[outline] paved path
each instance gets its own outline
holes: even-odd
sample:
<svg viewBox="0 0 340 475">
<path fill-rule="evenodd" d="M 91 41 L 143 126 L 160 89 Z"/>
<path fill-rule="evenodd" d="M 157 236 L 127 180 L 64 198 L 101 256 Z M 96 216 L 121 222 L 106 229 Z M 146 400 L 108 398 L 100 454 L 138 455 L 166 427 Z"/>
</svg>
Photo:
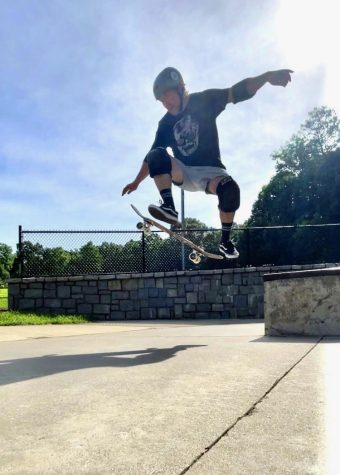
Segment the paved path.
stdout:
<svg viewBox="0 0 340 475">
<path fill-rule="evenodd" d="M 265 338 L 263 322 L 153 322 L 139 322 L 59 326 L 23 327 L 0 327 L 0 474 L 117 475 L 187 474 L 191 475 L 338 474 L 340 465 L 338 442 L 340 438 L 339 383 L 340 340 L 311 338 Z"/>
</svg>

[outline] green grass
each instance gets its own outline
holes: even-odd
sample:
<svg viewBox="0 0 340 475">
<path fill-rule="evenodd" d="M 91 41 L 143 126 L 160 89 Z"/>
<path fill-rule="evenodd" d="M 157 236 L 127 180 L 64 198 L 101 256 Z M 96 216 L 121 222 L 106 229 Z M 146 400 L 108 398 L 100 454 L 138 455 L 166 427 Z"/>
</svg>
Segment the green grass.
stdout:
<svg viewBox="0 0 340 475">
<path fill-rule="evenodd" d="M 0 309 L 7 309 L 8 307 L 8 289 L 6 288 L 0 288 Z"/>
<path fill-rule="evenodd" d="M 91 322 L 95 321 L 93 318 L 81 315 L 45 315 L 41 314 L 24 312 L 14 311 L 4 311 L 0 313 L 0 326 L 17 325 L 32 325 L 55 324 L 78 324 Z"/>
<path fill-rule="evenodd" d="M 8 289 L 0 289 L 0 309 L 6 309 L 0 312 L 0 326 L 19 325 L 32 325 L 55 324 L 80 324 L 95 321 L 93 318 L 81 315 L 49 315 L 18 311 L 7 311 L 8 305 Z"/>
</svg>

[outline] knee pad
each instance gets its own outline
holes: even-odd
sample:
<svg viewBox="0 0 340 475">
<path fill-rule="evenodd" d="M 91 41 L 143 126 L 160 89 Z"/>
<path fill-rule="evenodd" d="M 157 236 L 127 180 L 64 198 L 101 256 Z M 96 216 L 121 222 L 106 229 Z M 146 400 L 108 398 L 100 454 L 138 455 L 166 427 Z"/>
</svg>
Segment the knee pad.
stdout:
<svg viewBox="0 0 340 475">
<path fill-rule="evenodd" d="M 224 212 L 235 212 L 239 208 L 240 204 L 240 190 L 238 184 L 230 177 L 224 177 L 220 182 L 217 187 L 216 191 L 219 201 L 219 209 Z"/>
<path fill-rule="evenodd" d="M 172 166 L 171 162 L 171 158 L 166 149 L 161 147 L 156 147 L 158 148 L 153 149 L 147 154 L 146 159 L 148 165 L 150 177 L 152 178 L 158 175 L 166 174 L 170 174 Z"/>
</svg>

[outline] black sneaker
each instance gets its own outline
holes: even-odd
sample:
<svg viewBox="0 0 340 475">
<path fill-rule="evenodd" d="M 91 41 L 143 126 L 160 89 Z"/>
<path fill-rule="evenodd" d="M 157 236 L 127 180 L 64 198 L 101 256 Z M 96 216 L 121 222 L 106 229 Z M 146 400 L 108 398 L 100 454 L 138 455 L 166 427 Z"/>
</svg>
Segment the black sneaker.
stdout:
<svg viewBox="0 0 340 475">
<path fill-rule="evenodd" d="M 163 203 L 158 206 L 154 205 L 150 205 L 148 208 L 149 212 L 155 219 L 167 222 L 168 223 L 173 225 L 177 225 L 181 223 L 179 222 L 178 217 L 178 213 L 174 208 L 167 206 Z"/>
<path fill-rule="evenodd" d="M 235 247 L 232 241 L 231 242 L 230 240 L 225 243 L 223 243 L 221 242 L 219 246 L 219 250 L 225 257 L 230 259 L 234 259 L 239 257 L 239 253 Z"/>
</svg>

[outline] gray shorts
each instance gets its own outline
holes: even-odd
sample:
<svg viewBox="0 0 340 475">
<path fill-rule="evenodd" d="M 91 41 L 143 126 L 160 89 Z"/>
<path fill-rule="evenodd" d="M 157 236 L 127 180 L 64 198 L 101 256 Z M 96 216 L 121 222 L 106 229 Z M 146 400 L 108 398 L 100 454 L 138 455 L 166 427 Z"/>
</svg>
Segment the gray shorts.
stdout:
<svg viewBox="0 0 340 475">
<path fill-rule="evenodd" d="M 184 190 L 193 192 L 198 191 L 203 191 L 208 193 L 207 188 L 209 181 L 219 176 L 229 176 L 229 175 L 224 168 L 215 167 L 209 166 L 188 166 L 184 165 L 181 161 L 173 157 L 171 158 L 175 159 L 177 164 L 182 171 L 183 175 L 183 183 L 180 184 L 173 181 L 175 185 Z"/>
</svg>

